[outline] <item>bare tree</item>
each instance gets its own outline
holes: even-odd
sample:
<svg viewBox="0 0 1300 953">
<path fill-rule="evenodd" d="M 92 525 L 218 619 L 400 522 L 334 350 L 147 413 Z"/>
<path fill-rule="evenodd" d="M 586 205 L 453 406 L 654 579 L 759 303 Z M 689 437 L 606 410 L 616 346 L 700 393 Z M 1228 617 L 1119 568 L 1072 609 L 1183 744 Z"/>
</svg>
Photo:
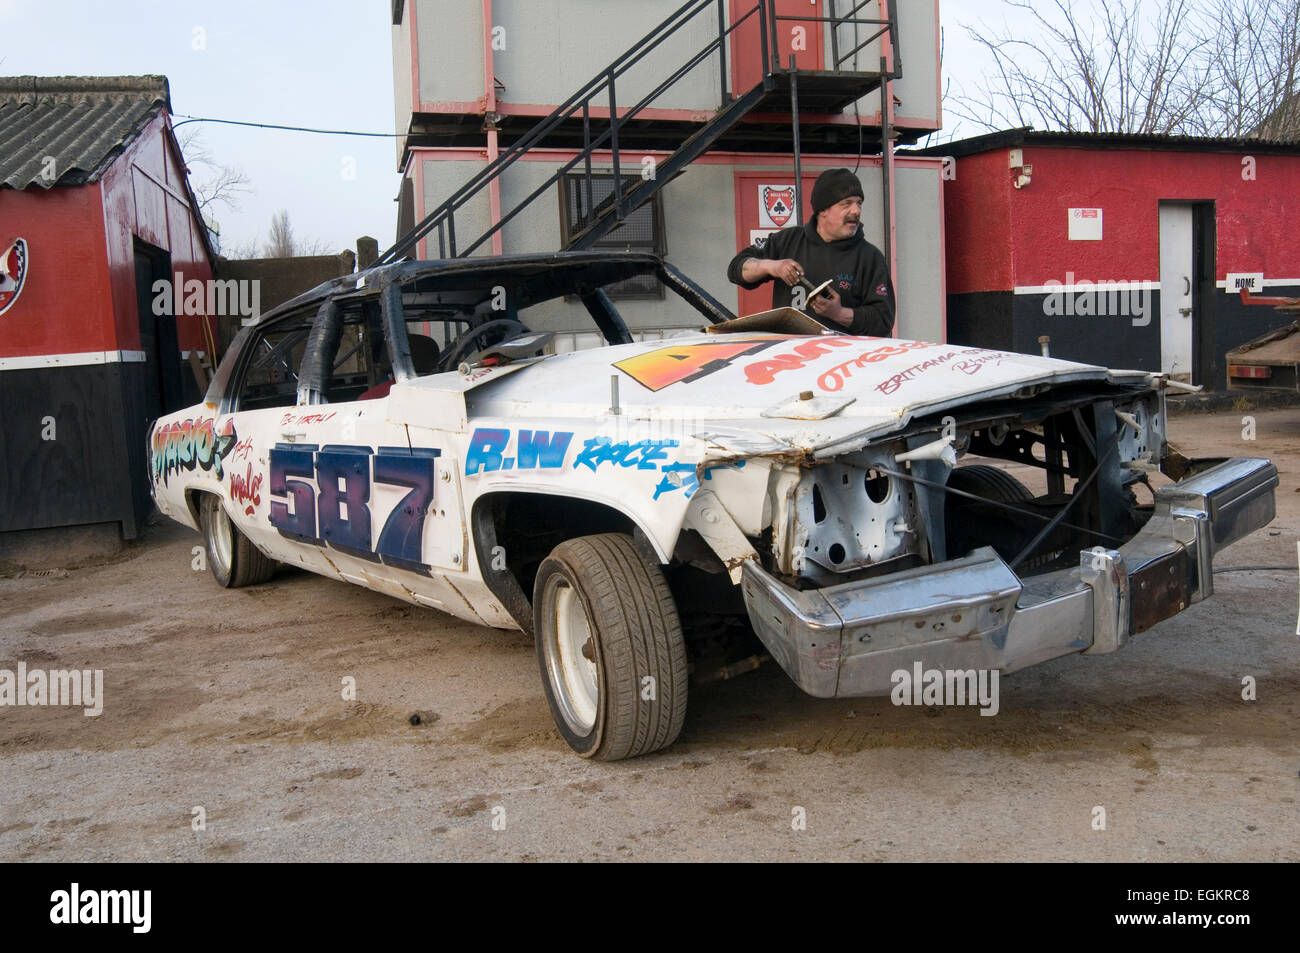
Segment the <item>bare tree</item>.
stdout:
<svg viewBox="0 0 1300 953">
<path fill-rule="evenodd" d="M 223 243 L 223 257 L 232 260 L 254 259 L 261 257 L 261 250 L 263 246 L 260 235 L 255 233 L 252 237 L 239 242 Z"/>
<path fill-rule="evenodd" d="M 1296 101 L 1296 84 L 1300 70 L 1300 3 L 1295 0 L 1217 0 L 1204 13 L 1203 31 L 1214 38 L 1208 56 L 1210 82 L 1209 95 L 1211 107 L 1193 128 L 1200 134 L 1238 136 L 1257 135 L 1267 138 L 1300 139 L 1300 105 Z"/>
<path fill-rule="evenodd" d="M 203 177 L 190 180 L 202 214 L 212 216 L 215 205 L 224 205 L 233 212 L 239 209 L 238 195 L 251 192 L 249 177 L 240 169 L 218 163 L 202 139 L 201 130 L 195 126 L 179 134 L 178 141 L 187 165 L 201 167 L 206 171 Z"/>
<path fill-rule="evenodd" d="M 293 230 L 287 209 L 281 209 L 274 214 L 271 221 L 270 235 L 264 249 L 265 257 L 292 257 L 295 253 L 295 246 Z"/>
<path fill-rule="evenodd" d="M 1260 128 L 1266 119 L 1283 120 L 1276 112 L 1294 88 L 1297 68 L 1300 0 L 1106 0 L 1093 4 L 1054 0 L 1049 4 L 1002 0 L 1011 19 L 999 30 L 964 23 L 967 33 L 993 56 L 994 72 L 982 79 L 975 91 L 950 97 L 955 114 L 987 128 L 1022 126 L 1068 131 L 1239 136 Z M 1285 112 L 1296 122 L 1295 108 Z"/>
<path fill-rule="evenodd" d="M 286 257 L 331 254 L 329 243 L 319 239 L 303 239 L 296 236 L 287 209 L 280 209 L 273 215 L 268 239 L 263 248 L 263 257 Z"/>
</svg>

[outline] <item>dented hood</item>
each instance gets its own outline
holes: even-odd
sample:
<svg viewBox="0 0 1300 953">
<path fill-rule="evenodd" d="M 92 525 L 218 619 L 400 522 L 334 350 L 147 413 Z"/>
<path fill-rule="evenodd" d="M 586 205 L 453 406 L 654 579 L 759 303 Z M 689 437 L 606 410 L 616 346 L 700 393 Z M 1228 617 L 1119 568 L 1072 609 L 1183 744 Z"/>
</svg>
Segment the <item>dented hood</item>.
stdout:
<svg viewBox="0 0 1300 953">
<path fill-rule="evenodd" d="M 411 382 L 414 389 L 444 390 L 449 386 L 463 393 L 468 418 L 499 417 L 552 421 L 606 418 L 616 397 L 619 413 L 633 420 L 677 421 L 731 452 L 759 453 L 791 449 L 814 451 L 891 432 L 917 415 L 1012 393 L 1030 385 L 1087 381 L 1140 382 L 1150 377 L 1143 371 L 1118 372 L 1056 359 L 949 344 L 839 335 L 810 336 L 757 333 L 720 336 L 697 333 L 662 341 L 596 348 L 546 357 L 522 367 L 512 366 L 453 383 L 444 379 L 460 375 L 440 375 Z"/>
</svg>

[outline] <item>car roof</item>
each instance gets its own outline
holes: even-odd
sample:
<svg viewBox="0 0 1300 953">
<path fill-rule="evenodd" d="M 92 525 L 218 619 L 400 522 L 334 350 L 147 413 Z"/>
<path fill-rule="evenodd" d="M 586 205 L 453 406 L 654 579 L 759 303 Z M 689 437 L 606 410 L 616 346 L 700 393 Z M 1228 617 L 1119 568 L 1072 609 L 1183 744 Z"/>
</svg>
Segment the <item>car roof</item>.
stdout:
<svg viewBox="0 0 1300 953">
<path fill-rule="evenodd" d="M 407 261 L 372 267 L 360 272 L 331 279 L 267 311 L 258 323 L 264 323 L 337 294 L 350 293 L 374 293 L 394 281 L 404 283 L 418 281 L 423 291 L 460 291 L 482 289 L 489 295 L 492 287 L 499 285 L 514 289 L 513 297 L 519 309 L 571 292 L 580 287 L 599 287 L 658 270 L 662 265 L 661 257 L 652 253 L 608 251 L 563 252 Z"/>
</svg>

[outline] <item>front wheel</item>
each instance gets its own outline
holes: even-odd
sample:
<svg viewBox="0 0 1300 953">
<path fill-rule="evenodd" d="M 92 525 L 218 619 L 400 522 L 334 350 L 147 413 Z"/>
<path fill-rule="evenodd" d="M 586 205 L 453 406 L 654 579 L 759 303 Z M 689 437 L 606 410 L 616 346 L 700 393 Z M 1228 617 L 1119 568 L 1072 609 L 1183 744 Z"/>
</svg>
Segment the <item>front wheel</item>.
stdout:
<svg viewBox="0 0 1300 953">
<path fill-rule="evenodd" d="M 625 534 L 602 534 L 571 539 L 557 546 L 539 567 L 534 588 L 534 626 L 537 652 L 548 702 L 560 734 L 580 756 L 613 762 L 670 746 L 682 729 L 686 710 L 688 671 L 685 647 L 675 603 L 660 567 L 645 556 Z"/>
<path fill-rule="evenodd" d="M 275 570 L 276 562 L 262 554 L 233 524 L 216 494 L 204 493 L 199 500 L 199 514 L 209 567 L 216 581 L 224 587 L 233 588 L 264 582 L 270 579 Z"/>
</svg>

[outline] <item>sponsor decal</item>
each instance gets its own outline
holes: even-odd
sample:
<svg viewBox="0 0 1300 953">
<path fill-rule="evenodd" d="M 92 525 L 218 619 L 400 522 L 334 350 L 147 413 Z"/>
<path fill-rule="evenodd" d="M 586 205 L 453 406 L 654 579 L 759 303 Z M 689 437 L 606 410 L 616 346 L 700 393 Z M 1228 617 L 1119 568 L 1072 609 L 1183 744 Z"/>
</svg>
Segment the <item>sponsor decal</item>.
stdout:
<svg viewBox="0 0 1300 953">
<path fill-rule="evenodd" d="M 282 416 L 280 422 L 281 426 L 292 424 L 299 424 L 306 425 L 326 422 L 336 416 L 335 412 L 327 413 L 314 413 L 308 414 L 286 413 Z"/>
<path fill-rule="evenodd" d="M 822 374 L 818 380 L 818 387 L 824 391 L 833 392 L 841 389 L 845 381 L 851 377 L 853 368 L 860 369 L 867 364 L 880 362 L 892 356 L 906 353 L 910 350 L 938 346 L 927 342 L 901 342 L 897 344 L 886 345 L 865 351 L 857 356 L 834 367 Z"/>
<path fill-rule="evenodd" d="M 680 463 L 664 464 L 661 468 L 665 475 L 655 489 L 653 499 L 657 500 L 665 493 L 682 490 L 686 499 L 690 499 L 699 487 L 699 479 L 695 465 Z M 711 481 L 713 471 L 724 469 L 742 469 L 747 462 L 742 460 L 732 464 L 721 464 L 704 469 L 704 479 Z"/>
<path fill-rule="evenodd" d="M 859 342 L 855 339 L 846 337 L 826 337 L 806 340 L 795 345 L 791 352 L 773 355 L 769 358 L 747 364 L 745 368 L 746 379 L 750 384 L 764 385 L 772 383 L 778 373 L 784 371 L 801 369 L 806 363 L 831 353 L 834 348 L 852 347 Z"/>
<path fill-rule="evenodd" d="M 694 382 L 725 368 L 737 357 L 754 353 L 779 343 L 786 338 L 775 336 L 760 340 L 725 341 L 714 343 L 669 346 L 640 354 L 614 363 L 615 367 L 651 391 L 658 391 L 669 385 L 681 382 Z"/>
<path fill-rule="evenodd" d="M 584 441 L 583 448 L 574 461 L 574 470 L 583 465 L 595 473 L 602 464 L 611 464 L 624 469 L 654 470 L 660 468 L 659 462 L 667 459 L 666 448 L 677 447 L 680 441 L 672 439 L 645 439 L 637 441 L 624 440 L 614 443 L 609 436 L 597 436 Z"/>
<path fill-rule="evenodd" d="M 510 429 L 490 428 L 477 428 L 472 435 L 466 455 L 465 476 L 491 472 L 543 468 L 556 469 L 561 468 L 574 433 L 521 429 L 515 434 Z M 507 456 L 513 440 L 516 452 Z"/>
<path fill-rule="evenodd" d="M 905 383 L 911 381 L 915 376 L 935 367 L 941 366 L 957 356 L 958 352 L 952 352 L 932 358 L 898 373 L 876 385 L 875 389 L 886 395 L 894 393 Z"/>
<path fill-rule="evenodd" d="M 4 314 L 18 299 L 24 286 L 29 266 L 28 244 L 21 237 L 14 240 L 0 257 L 0 315 Z"/>
<path fill-rule="evenodd" d="M 877 384 L 874 388 L 885 395 L 894 393 L 904 384 L 929 371 L 963 355 L 975 355 L 968 359 L 960 360 L 950 366 L 951 370 L 959 371 L 968 375 L 973 375 L 989 364 L 1000 364 L 1002 360 L 1016 356 L 1002 352 L 992 352 L 979 348 L 971 348 L 952 352 L 932 358 L 908 368 Z"/>
</svg>

